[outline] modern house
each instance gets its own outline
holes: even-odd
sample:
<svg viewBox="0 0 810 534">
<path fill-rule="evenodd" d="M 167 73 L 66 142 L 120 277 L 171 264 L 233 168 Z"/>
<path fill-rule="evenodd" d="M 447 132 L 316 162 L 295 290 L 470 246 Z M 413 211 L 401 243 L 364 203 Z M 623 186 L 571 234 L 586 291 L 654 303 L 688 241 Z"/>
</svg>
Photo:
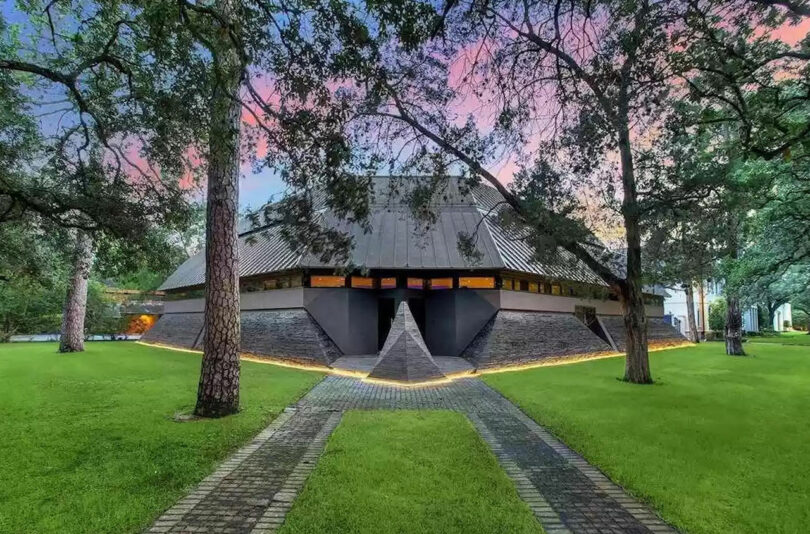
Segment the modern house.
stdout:
<svg viewBox="0 0 810 534">
<path fill-rule="evenodd" d="M 694 288 L 694 300 L 696 327 L 702 335 L 711 330 L 708 321 L 710 305 L 723 299 L 723 286 L 722 281 L 714 280 L 707 280 Z M 673 317 L 673 326 L 679 330 L 681 334 L 688 337 L 689 331 L 687 312 L 686 293 L 681 289 L 671 289 L 667 288 L 668 295 L 664 301 L 665 315 Z M 769 325 L 760 325 L 757 306 L 748 306 L 742 309 L 743 328 L 744 332 L 757 332 Z M 769 327 L 778 332 L 786 330 L 785 321 L 792 323 L 792 312 L 790 304 L 786 303 L 780 306 L 774 314 L 774 323 Z"/>
<path fill-rule="evenodd" d="M 428 226 L 415 219 L 405 199 L 408 183 L 420 178 L 373 178 L 371 233 L 339 219 L 324 206 L 320 211 L 322 224 L 346 230 L 355 239 L 349 266 L 324 262 L 306 250 L 292 250 L 274 229 L 242 227 L 239 238 L 241 282 L 242 352 L 256 356 L 412 382 L 466 372 L 569 359 L 594 357 L 623 351 L 626 341 L 619 301 L 591 270 L 562 249 L 543 263 L 533 260 L 533 250 L 522 240 L 513 238 L 489 213 L 500 208 L 503 199 L 495 189 L 482 184 L 465 191 L 456 180 L 450 180 L 434 207 L 435 221 Z M 154 343 L 200 349 L 203 325 L 204 253 L 200 253 L 180 266 L 159 288 L 166 293 L 163 316 L 143 339 Z M 682 336 L 663 320 L 663 296 L 646 295 L 651 346 L 684 342 Z M 475 255 L 459 253 L 459 234 L 477 234 Z"/>
</svg>

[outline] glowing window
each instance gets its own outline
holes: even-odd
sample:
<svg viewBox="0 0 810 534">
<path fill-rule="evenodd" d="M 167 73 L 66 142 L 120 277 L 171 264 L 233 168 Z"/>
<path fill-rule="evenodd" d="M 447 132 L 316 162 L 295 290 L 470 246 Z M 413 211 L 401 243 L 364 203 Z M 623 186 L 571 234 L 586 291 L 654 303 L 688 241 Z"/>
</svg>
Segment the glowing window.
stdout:
<svg viewBox="0 0 810 534">
<path fill-rule="evenodd" d="M 375 278 L 366 277 L 352 276 L 351 279 L 351 287 L 356 288 L 373 289 L 375 285 Z"/>
<path fill-rule="evenodd" d="M 537 282 L 531 282 L 530 280 L 529 284 L 528 289 L 530 292 L 537 293 L 539 290 L 539 286 Z"/>
<path fill-rule="evenodd" d="M 424 280 L 420 278 L 409 278 L 411 277 L 407 278 L 407 287 L 410 289 L 420 289 L 420 290 L 424 288 Z"/>
<path fill-rule="evenodd" d="M 345 277 L 339 276 L 310 276 L 310 287 L 334 288 L 335 287 L 345 287 Z"/>
<path fill-rule="evenodd" d="M 503 289 L 512 290 L 513 288 L 513 280 L 509 278 L 504 278 L 502 282 L 502 287 Z"/>
<path fill-rule="evenodd" d="M 555 285 L 551 285 L 551 294 L 554 295 L 560 295 L 561 293 L 561 289 L 560 285 L 554 284 Z"/>
<path fill-rule="evenodd" d="M 430 280 L 430 289 L 434 290 L 443 289 L 453 289 L 453 278 L 434 278 Z"/>
<path fill-rule="evenodd" d="M 389 277 L 385 278 L 380 278 L 380 289 L 391 289 L 397 287 L 397 281 L 395 277 Z"/>
<path fill-rule="evenodd" d="M 459 277 L 459 288 L 478 288 L 491 289 L 495 287 L 495 277 Z"/>
</svg>

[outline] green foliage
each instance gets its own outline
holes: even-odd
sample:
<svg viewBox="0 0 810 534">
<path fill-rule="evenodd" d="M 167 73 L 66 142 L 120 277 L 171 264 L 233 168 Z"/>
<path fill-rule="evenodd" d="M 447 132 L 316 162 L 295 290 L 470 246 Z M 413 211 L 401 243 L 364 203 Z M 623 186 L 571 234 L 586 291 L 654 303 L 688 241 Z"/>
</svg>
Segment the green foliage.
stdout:
<svg viewBox="0 0 810 534">
<path fill-rule="evenodd" d="M 801 310 L 794 308 L 792 311 L 793 327 L 797 329 L 807 331 L 810 327 L 810 314 L 809 314 L 803 310 Z"/>
<path fill-rule="evenodd" d="M 61 316 L 72 266 L 71 251 L 63 245 L 72 241 L 69 233 L 55 224 L 27 213 L 22 219 L 0 224 L 0 241 L 4 245 L 0 250 L 0 343 L 15 334 L 54 334 L 60 331 Z M 144 236 L 139 243 L 130 243 L 104 235 L 99 236 L 99 252 L 89 285 L 85 329 L 88 334 L 115 334 L 125 331 L 126 321 L 117 313 L 117 305 L 105 291 L 108 286 L 130 289 L 154 290 L 186 257 L 173 232 L 153 231 Z"/>
<path fill-rule="evenodd" d="M 725 299 L 717 299 L 709 304 L 708 323 L 710 330 L 717 332 L 724 332 L 726 324 L 727 304 Z"/>
</svg>

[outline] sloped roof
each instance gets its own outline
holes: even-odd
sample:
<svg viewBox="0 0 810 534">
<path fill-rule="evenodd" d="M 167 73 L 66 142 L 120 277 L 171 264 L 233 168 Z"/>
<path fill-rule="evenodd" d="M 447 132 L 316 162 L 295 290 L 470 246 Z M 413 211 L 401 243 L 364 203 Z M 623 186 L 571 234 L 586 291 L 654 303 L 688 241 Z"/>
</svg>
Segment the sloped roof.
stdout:
<svg viewBox="0 0 810 534">
<path fill-rule="evenodd" d="M 371 232 L 365 233 L 360 226 L 341 220 L 324 206 L 319 206 L 323 224 L 349 234 L 355 239 L 350 262 L 357 267 L 371 269 L 503 269 L 555 278 L 603 285 L 602 281 L 593 272 L 561 248 L 555 256 L 542 263 L 534 261 L 531 247 L 522 240 L 513 238 L 491 217 L 485 217 L 504 200 L 495 188 L 480 184 L 465 193 L 456 179 L 449 179 L 434 206 L 435 222 L 426 226 L 413 215 L 403 198 L 403 193 L 413 182 L 426 179 L 415 177 L 376 177 L 372 179 L 373 197 L 369 220 Z M 239 228 L 240 273 L 242 277 L 301 268 L 338 268 L 342 265 L 325 263 L 306 250 L 293 251 L 283 240 L 275 228 L 255 229 L 243 221 Z M 162 291 L 204 284 L 205 253 L 203 251 L 182 264 L 161 286 Z M 459 253 L 459 233 L 472 234 L 477 231 L 476 247 L 479 254 L 474 260 Z"/>
</svg>

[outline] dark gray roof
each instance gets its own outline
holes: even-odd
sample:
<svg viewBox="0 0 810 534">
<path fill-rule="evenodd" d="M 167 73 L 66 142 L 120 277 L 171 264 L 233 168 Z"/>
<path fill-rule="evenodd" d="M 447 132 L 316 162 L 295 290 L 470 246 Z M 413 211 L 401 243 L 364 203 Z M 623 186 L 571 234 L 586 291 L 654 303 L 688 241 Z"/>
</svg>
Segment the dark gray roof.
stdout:
<svg viewBox="0 0 810 534">
<path fill-rule="evenodd" d="M 531 247 L 520 239 L 512 239 L 493 217 L 484 217 L 504 199 L 494 188 L 481 184 L 466 192 L 456 179 L 447 180 L 435 206 L 436 222 L 426 226 L 414 216 L 402 200 L 402 193 L 418 181 L 426 178 L 408 177 L 404 178 L 376 177 L 372 179 L 374 195 L 369 220 L 372 231 L 366 234 L 358 225 L 345 222 L 325 208 L 321 210 L 322 224 L 336 228 L 353 236 L 355 245 L 351 254 L 351 264 L 360 268 L 375 269 L 499 269 L 530 273 L 547 277 L 603 285 L 601 279 L 566 251 L 560 250 L 555 256 L 542 263 L 534 261 Z M 259 231 L 244 223 L 240 227 L 239 249 L 242 277 L 301 268 L 335 268 L 343 266 L 323 262 L 305 250 L 293 251 L 281 238 L 277 230 L 270 228 Z M 204 251 L 184 262 L 159 288 L 167 290 L 204 284 Z M 473 260 L 459 253 L 459 233 L 472 235 L 476 230 L 478 257 Z"/>
</svg>

